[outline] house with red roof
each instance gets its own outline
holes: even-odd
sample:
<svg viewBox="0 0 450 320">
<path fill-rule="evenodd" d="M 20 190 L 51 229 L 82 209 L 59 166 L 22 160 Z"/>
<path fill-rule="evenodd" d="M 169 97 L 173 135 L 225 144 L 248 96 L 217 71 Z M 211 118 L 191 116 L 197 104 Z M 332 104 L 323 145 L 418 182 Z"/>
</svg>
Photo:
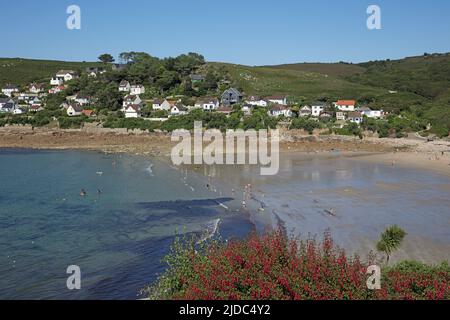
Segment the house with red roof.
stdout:
<svg viewBox="0 0 450 320">
<path fill-rule="evenodd" d="M 356 103 L 356 101 L 354 100 L 338 100 L 338 101 L 334 103 L 335 109 L 336 107 L 339 111 L 350 112 L 355 111 Z"/>
</svg>

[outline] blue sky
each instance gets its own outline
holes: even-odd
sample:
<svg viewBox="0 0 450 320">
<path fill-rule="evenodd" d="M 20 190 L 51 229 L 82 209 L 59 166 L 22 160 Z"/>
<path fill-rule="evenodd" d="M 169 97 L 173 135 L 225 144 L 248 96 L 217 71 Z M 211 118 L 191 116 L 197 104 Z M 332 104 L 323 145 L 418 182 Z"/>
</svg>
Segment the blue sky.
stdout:
<svg viewBox="0 0 450 320">
<path fill-rule="evenodd" d="M 110 53 L 115 56 L 124 51 L 144 51 L 159 57 L 173 56 L 187 52 L 197 52 L 202 54 L 210 61 L 219 61 L 253 65 L 299 62 L 363 61 L 389 58 L 393 59 L 430 52 L 450 52 L 450 0 L 422 0 L 255 0 L 128 0 L 124 1 L 116 0 L 16 0 L 0 2 L 0 11 L 2 15 L 2 39 L 0 47 L 0 57 L 16 57 L 65 60 L 94 61 L 102 53 Z M 370 4 L 380 5 L 382 15 L 382 30 L 368 30 L 366 26 L 367 15 L 366 10 Z M 81 8 L 81 30 L 70 30 L 66 29 L 67 7 L 73 3 Z"/>
</svg>

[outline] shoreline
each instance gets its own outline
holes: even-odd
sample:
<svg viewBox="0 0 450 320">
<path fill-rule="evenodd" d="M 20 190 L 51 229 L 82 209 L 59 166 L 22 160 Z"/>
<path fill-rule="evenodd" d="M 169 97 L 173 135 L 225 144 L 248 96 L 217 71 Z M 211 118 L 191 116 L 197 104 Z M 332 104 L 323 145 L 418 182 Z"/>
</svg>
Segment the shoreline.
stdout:
<svg viewBox="0 0 450 320">
<path fill-rule="evenodd" d="M 356 137 L 342 136 L 311 136 L 297 130 L 286 131 L 280 130 L 281 135 L 280 148 L 280 153 L 323 154 L 338 153 L 344 156 L 364 161 L 370 161 L 392 166 L 397 166 L 428 170 L 436 173 L 450 175 L 450 141 L 443 140 L 430 142 L 419 139 L 383 139 L 369 137 L 362 140 Z M 75 150 L 98 151 L 106 153 L 123 153 L 155 157 L 165 159 L 170 158 L 171 148 L 177 144 L 172 142 L 170 134 L 164 133 L 149 133 L 138 130 L 129 132 L 125 129 L 104 129 L 91 124 L 81 129 L 33 128 L 29 126 L 12 126 L 0 128 L 0 148 L 9 148 L 43 150 Z"/>
<path fill-rule="evenodd" d="M 345 158 L 352 161 L 373 162 L 388 166 L 410 167 L 450 176 L 450 144 L 442 141 L 431 143 L 405 139 L 366 139 L 362 141 L 353 137 L 285 135 L 280 145 L 280 158 L 285 157 L 292 162 L 315 159 L 330 160 L 329 164 L 333 167 L 333 159 Z M 121 131 L 103 129 L 95 131 L 38 129 L 26 131 L 9 128 L 5 130 L 0 128 L 0 148 L 10 148 L 38 150 L 69 150 L 92 151 L 153 157 L 171 166 L 169 155 L 172 145 L 169 134 L 129 133 Z M 262 195 L 257 185 L 251 180 L 255 178 L 249 173 L 244 178 L 227 175 L 230 168 L 219 169 L 226 171 L 221 176 L 214 176 L 214 168 L 195 166 L 186 166 L 187 170 L 195 172 L 204 185 L 210 185 L 217 194 L 229 195 L 235 199 L 229 208 L 235 208 L 230 213 L 244 214 L 250 223 L 258 230 L 280 226 L 286 231 L 294 227 L 303 225 L 303 220 L 295 222 L 277 215 L 276 206 Z M 445 244 L 437 245 L 429 239 L 411 238 L 397 255 L 401 259 L 414 257 L 420 260 L 437 262 L 441 258 L 448 261 L 448 257 L 441 254 L 449 246 Z M 255 188 L 246 210 L 238 210 L 244 183 L 253 183 Z M 359 237 L 358 242 L 362 244 L 355 253 L 363 254 L 373 250 L 373 239 Z M 414 246 L 419 240 L 424 242 L 421 249 L 427 251 L 425 256 Z M 236 179 L 243 179 L 240 184 L 236 184 Z M 230 194 L 230 190 L 234 190 L 235 194 Z M 439 150 L 445 154 L 439 155 Z M 259 208 L 266 209 L 261 212 Z"/>
</svg>

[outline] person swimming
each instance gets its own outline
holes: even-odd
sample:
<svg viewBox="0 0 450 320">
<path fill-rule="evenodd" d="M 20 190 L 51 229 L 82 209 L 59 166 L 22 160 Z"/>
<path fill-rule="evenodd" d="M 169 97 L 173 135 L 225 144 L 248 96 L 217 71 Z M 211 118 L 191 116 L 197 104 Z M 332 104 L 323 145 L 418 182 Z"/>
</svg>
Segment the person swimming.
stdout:
<svg viewBox="0 0 450 320">
<path fill-rule="evenodd" d="M 87 191 L 86 193 L 85 189 L 81 189 L 80 194 L 80 196 L 85 197 L 83 196 L 87 196 Z"/>
</svg>

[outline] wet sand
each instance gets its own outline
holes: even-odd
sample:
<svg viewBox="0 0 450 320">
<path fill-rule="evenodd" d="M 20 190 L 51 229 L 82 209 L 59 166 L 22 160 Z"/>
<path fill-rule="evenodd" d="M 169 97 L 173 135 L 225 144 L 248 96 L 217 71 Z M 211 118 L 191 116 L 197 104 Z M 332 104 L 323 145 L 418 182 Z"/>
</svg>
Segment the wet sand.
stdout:
<svg viewBox="0 0 450 320">
<path fill-rule="evenodd" d="M 427 142 L 419 139 L 385 139 L 326 136 L 308 136 L 292 132 L 283 134 L 280 146 L 282 163 L 279 175 L 263 177 L 259 175 L 259 167 L 245 166 L 189 166 L 189 170 L 200 171 L 207 181 L 218 188 L 222 194 L 235 197 L 235 206 L 239 206 L 243 196 L 243 185 L 252 184 L 252 198 L 247 204 L 247 210 L 258 230 L 268 227 L 282 226 L 293 235 L 320 235 L 329 228 L 339 244 L 350 252 L 364 256 L 375 248 L 376 240 L 385 227 L 395 223 L 406 229 L 408 235 L 401 249 L 392 256 L 392 261 L 414 259 L 429 263 L 437 263 L 443 260 L 450 261 L 450 196 L 450 143 L 446 141 Z M 173 145 L 168 134 L 160 133 L 129 132 L 121 129 L 115 130 L 101 129 L 91 125 L 79 130 L 68 130 L 22 127 L 12 127 L 0 128 L 0 148 L 67 149 L 99 150 L 104 152 L 138 154 L 161 158 L 167 160 Z M 325 213 L 332 208 L 337 216 Z"/>
<path fill-rule="evenodd" d="M 396 224 L 406 230 L 408 234 L 400 249 L 392 255 L 391 261 L 396 262 L 408 259 L 418 260 L 427 263 L 437 263 L 450 260 L 450 178 L 436 171 L 418 170 L 414 168 L 387 165 L 382 163 L 370 161 L 360 161 L 361 158 L 372 157 L 364 153 L 315 153 L 283 152 L 280 156 L 281 161 L 280 172 L 274 176 L 259 176 L 259 167 L 249 166 L 200 166 L 192 169 L 204 175 L 212 185 L 217 185 L 226 192 L 234 190 L 236 200 L 242 200 L 245 185 L 252 184 L 252 199 L 246 203 L 251 218 L 260 231 L 268 227 L 274 228 L 281 227 L 291 236 L 304 238 L 314 236 L 320 239 L 323 233 L 329 229 L 338 245 L 351 254 L 357 254 L 364 259 L 371 251 L 376 253 L 376 243 L 381 233 L 390 225 Z M 382 259 L 384 255 L 378 254 L 378 258 Z"/>
</svg>

